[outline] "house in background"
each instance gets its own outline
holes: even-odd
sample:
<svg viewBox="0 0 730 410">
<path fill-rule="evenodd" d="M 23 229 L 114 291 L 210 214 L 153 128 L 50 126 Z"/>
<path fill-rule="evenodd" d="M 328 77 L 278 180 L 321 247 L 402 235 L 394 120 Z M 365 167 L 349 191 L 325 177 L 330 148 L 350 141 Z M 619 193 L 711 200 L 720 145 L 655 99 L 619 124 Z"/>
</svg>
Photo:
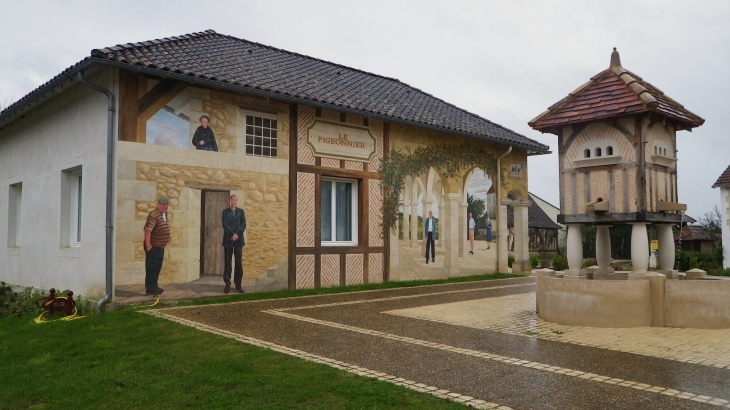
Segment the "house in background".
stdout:
<svg viewBox="0 0 730 410">
<path fill-rule="evenodd" d="M 528 209 L 528 219 L 529 253 L 551 254 L 553 255 L 558 252 L 559 240 L 559 233 L 564 228 L 552 219 L 557 215 L 549 216 L 542 207 L 546 204 L 550 207 L 554 208 L 553 206 L 541 199 L 535 197 L 533 194 L 529 193 L 530 205 Z M 509 250 L 512 251 L 514 246 L 514 211 L 512 207 L 508 205 L 508 223 L 509 231 L 508 236 Z"/>
<path fill-rule="evenodd" d="M 723 259 L 723 268 L 730 268 L 730 165 L 728 167 L 719 177 L 717 181 L 713 184 L 712 188 L 720 188 L 720 206 L 722 233 Z"/>
<path fill-rule="evenodd" d="M 714 235 L 710 233 L 701 226 L 693 225 L 686 225 L 682 227 L 681 231 L 674 235 L 674 240 L 678 249 L 684 251 L 703 252 L 701 253 L 711 254 L 714 252 L 718 238 Z"/>
<path fill-rule="evenodd" d="M 439 236 L 446 244 L 437 251 L 439 265 L 399 264 L 396 232 L 383 232 L 383 193 L 379 168 L 392 149 L 405 151 L 445 143 L 480 148 L 501 161 L 502 184 L 497 188 L 500 214 L 506 214 L 507 203 L 517 209 L 516 232 L 527 234 L 527 155 L 548 153 L 548 147 L 397 80 L 211 31 L 92 50 L 91 54 L 0 112 L 0 233 L 0 275 L 0 280 L 20 286 L 67 288 L 90 299 L 114 300 L 116 290 L 144 292 L 145 254 L 142 245 L 144 220 L 161 195 L 170 199 L 169 217 L 173 241 L 166 248 L 160 284 L 186 284 L 223 273 L 220 214 L 234 193 L 247 216 L 243 265 L 247 290 L 299 289 L 381 282 L 403 278 L 403 272 L 420 277 L 423 272 L 442 277 L 470 274 L 461 267 L 463 246 L 448 238 L 465 237 L 466 197 L 464 182 L 472 171 L 448 178 L 432 167 L 425 174 L 409 180 L 402 197 L 410 200 L 404 214 L 416 216 L 420 197 L 423 210 L 439 209 Z M 202 115 L 208 115 L 219 148 L 217 152 L 198 150 L 190 143 Z M 492 266 L 479 266 L 479 273 L 489 270 L 507 271 L 506 242 Z M 515 252 L 518 267 L 529 263 L 527 244 L 518 242 Z M 506 216 L 495 226 L 507 238 Z"/>
</svg>

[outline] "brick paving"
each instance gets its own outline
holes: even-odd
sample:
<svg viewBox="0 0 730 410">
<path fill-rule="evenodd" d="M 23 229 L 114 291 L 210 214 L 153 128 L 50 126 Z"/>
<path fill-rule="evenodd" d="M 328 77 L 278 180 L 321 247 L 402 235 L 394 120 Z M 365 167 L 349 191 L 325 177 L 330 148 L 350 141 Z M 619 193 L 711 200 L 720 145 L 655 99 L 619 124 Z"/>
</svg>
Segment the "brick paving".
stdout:
<svg viewBox="0 0 730 410">
<path fill-rule="evenodd" d="M 153 310 L 149 313 L 206 331 L 369 377 L 373 377 L 478 408 L 524 409 L 541 408 L 601 408 L 624 409 L 647 408 L 675 409 L 730 408 L 730 369 L 725 365 L 720 340 L 727 340 L 725 330 L 690 331 L 653 335 L 651 328 L 629 329 L 599 329 L 570 327 L 547 324 L 534 317 L 534 278 L 514 279 L 453 284 L 205 306 Z M 659 340 L 664 340 L 665 352 L 678 345 L 677 355 L 648 354 Z"/>
</svg>

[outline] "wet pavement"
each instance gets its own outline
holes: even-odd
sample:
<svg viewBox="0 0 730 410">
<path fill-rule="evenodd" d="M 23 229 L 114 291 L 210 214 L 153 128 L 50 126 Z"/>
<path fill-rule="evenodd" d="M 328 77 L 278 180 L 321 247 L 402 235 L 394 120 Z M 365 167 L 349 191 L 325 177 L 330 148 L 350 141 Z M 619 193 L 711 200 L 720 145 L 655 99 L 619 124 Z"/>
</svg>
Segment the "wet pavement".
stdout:
<svg viewBox="0 0 730 410">
<path fill-rule="evenodd" d="M 374 377 L 479 408 L 550 409 L 691 409 L 730 408 L 730 366 L 717 350 L 727 330 L 679 333 L 667 339 L 661 347 L 671 352 L 673 342 L 695 356 L 691 361 L 687 355 L 664 355 L 656 343 L 651 328 L 624 329 L 601 345 L 603 329 L 552 326 L 534 316 L 534 277 L 502 280 L 439 285 L 376 291 L 152 310 L 146 312 L 210 332 L 370 377 Z M 626 346 L 638 345 L 632 352 Z M 703 355 L 713 358 L 703 361 Z"/>
</svg>

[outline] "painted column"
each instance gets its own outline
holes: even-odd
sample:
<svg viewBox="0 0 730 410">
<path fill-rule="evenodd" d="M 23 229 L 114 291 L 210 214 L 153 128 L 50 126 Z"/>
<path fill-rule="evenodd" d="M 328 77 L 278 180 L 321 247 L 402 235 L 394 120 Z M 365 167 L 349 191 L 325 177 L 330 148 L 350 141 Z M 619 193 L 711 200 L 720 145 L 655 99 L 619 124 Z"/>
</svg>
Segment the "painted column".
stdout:
<svg viewBox="0 0 730 410">
<path fill-rule="evenodd" d="M 528 211 L 529 201 L 513 201 L 512 204 L 514 212 L 514 235 L 515 239 L 514 254 L 515 260 L 513 263 L 513 273 L 528 273 L 531 271 L 529 265 L 529 242 Z"/>
<path fill-rule="evenodd" d="M 423 223 L 428 217 L 428 213 L 432 210 L 433 200 L 426 200 L 424 197 L 423 204 Z M 424 231 L 421 246 L 422 254 L 425 258 L 426 242 L 427 234 Z M 439 220 L 437 223 L 437 231 L 441 236 L 441 219 L 439 215 Z M 436 239 L 433 240 L 436 241 Z"/>
<path fill-rule="evenodd" d="M 410 227 L 410 248 L 417 248 L 417 232 L 419 223 L 418 222 L 418 203 L 419 202 L 415 201 L 411 203 L 411 213 L 412 217 Z"/>
<path fill-rule="evenodd" d="M 444 222 L 440 227 L 439 235 L 443 235 L 446 239 L 444 242 L 445 246 L 444 255 L 444 269 L 447 275 L 450 277 L 459 273 L 459 264 L 458 243 L 454 239 L 459 235 L 459 228 L 457 224 L 459 220 L 460 204 L 459 205 L 460 194 L 443 194 L 444 202 Z"/>
<path fill-rule="evenodd" d="M 435 245 L 437 248 L 442 249 L 444 245 L 446 238 L 446 237 L 441 235 L 441 233 L 439 230 L 439 235 L 438 239 L 435 240 Z M 441 202 L 437 202 L 437 206 L 439 218 L 440 218 L 444 211 L 443 201 L 443 197 L 442 195 Z"/>
<path fill-rule="evenodd" d="M 498 272 L 504 273 L 508 273 L 508 237 L 507 214 L 507 205 L 511 204 L 511 200 L 505 198 L 500 200 L 499 199 L 497 222 L 496 220 L 497 229 L 496 242 L 498 242 L 497 246 L 498 256 L 498 264 L 497 268 Z"/>
<path fill-rule="evenodd" d="M 564 277 L 578 278 L 586 275 L 581 271 L 583 260 L 582 235 L 580 224 L 568 224 L 567 240 L 567 256 L 569 269 L 564 272 Z"/>
<path fill-rule="evenodd" d="M 632 227 L 631 246 L 631 258 L 633 271 L 629 273 L 629 277 L 643 277 L 647 272 L 649 260 L 649 249 L 648 236 L 646 227 L 647 223 L 643 222 L 631 223 Z"/>
<path fill-rule="evenodd" d="M 610 267 L 611 251 L 610 230 L 609 232 L 610 225 L 600 225 L 597 227 L 596 244 L 596 260 L 598 268 L 598 272 L 605 274 L 614 272 Z"/>
<path fill-rule="evenodd" d="M 659 256 L 660 272 L 666 275 L 668 278 L 675 277 L 677 272 L 674 268 L 675 260 L 675 246 L 672 231 L 672 224 L 658 224 Z"/>
<path fill-rule="evenodd" d="M 468 230 L 467 227 L 468 221 L 467 208 L 468 204 L 465 202 L 460 203 L 459 220 L 459 226 L 458 233 L 459 237 L 458 244 L 458 253 L 459 257 L 464 257 L 465 251 L 465 242 L 468 242 L 467 238 L 467 234 Z"/>
<path fill-rule="evenodd" d="M 409 241 L 410 227 L 410 222 L 411 208 L 410 203 L 404 203 L 403 208 L 403 213 L 402 236 L 404 241 Z"/>
</svg>

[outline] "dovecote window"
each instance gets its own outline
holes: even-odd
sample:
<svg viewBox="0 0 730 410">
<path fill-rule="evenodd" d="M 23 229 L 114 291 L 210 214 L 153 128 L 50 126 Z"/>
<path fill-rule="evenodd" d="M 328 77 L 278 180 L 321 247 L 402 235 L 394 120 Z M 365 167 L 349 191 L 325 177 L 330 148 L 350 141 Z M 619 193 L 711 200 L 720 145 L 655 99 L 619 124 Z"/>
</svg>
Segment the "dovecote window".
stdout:
<svg viewBox="0 0 730 410">
<path fill-rule="evenodd" d="M 612 156 L 613 154 L 613 148 L 612 146 L 608 146 L 606 150 L 606 154 L 609 156 Z"/>
<path fill-rule="evenodd" d="M 277 125 L 277 119 L 273 117 L 246 114 L 246 121 L 245 135 L 246 141 L 246 154 L 249 155 L 265 157 L 277 157 L 278 146 Z"/>
<path fill-rule="evenodd" d="M 595 156 L 597 157 L 601 157 L 602 155 L 602 151 L 600 147 L 599 147 L 595 149 Z"/>
<path fill-rule="evenodd" d="M 584 152 L 584 158 L 589 158 L 591 157 L 591 153 L 590 149 L 585 149 Z"/>
</svg>

